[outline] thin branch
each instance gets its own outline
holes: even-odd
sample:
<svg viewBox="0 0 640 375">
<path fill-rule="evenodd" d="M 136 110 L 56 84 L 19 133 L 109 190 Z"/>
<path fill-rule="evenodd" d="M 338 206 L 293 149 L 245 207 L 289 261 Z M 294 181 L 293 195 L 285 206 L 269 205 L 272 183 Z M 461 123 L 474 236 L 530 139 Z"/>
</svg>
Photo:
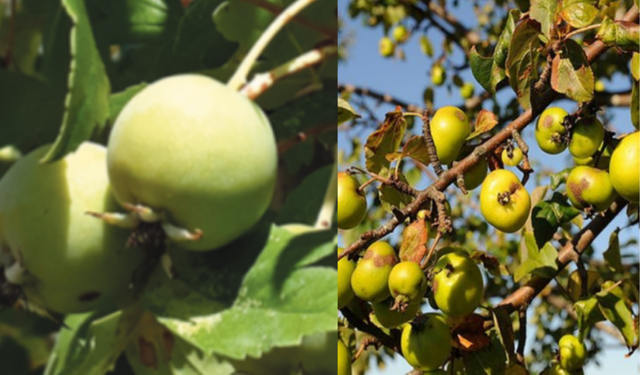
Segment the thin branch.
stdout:
<svg viewBox="0 0 640 375">
<path fill-rule="evenodd" d="M 306 130 L 286 139 L 279 142 L 277 146 L 278 154 L 282 155 L 291 148 L 297 144 L 305 141 L 311 137 L 316 137 L 326 132 L 335 131 L 336 127 L 335 123 L 331 124 L 321 124 Z"/>
<path fill-rule="evenodd" d="M 425 143 L 427 148 L 427 152 L 430 160 L 430 163 L 438 176 L 444 171 L 437 155 L 437 151 L 431 134 L 430 123 L 430 119 L 429 114 L 426 109 L 422 117 L 423 123 L 423 139 Z"/>
</svg>

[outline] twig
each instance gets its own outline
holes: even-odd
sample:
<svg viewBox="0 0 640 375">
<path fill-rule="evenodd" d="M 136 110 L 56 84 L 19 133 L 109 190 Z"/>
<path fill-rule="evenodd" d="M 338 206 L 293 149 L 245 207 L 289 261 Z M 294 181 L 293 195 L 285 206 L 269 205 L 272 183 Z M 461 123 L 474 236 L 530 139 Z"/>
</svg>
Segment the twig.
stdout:
<svg viewBox="0 0 640 375">
<path fill-rule="evenodd" d="M 525 305 L 520 308 L 518 312 L 519 324 L 519 335 L 518 344 L 516 352 L 518 362 L 524 366 L 525 363 L 524 358 L 524 354 L 526 342 L 527 332 L 527 322 L 526 311 L 529 305 Z"/>
<path fill-rule="evenodd" d="M 597 24 L 591 25 L 583 28 L 577 29 L 565 35 L 563 39 L 566 40 L 570 38 L 575 35 L 591 30 L 596 29 L 597 29 L 602 25 L 599 23 Z"/>
<path fill-rule="evenodd" d="M 282 155 L 283 154 L 297 144 L 305 141 L 311 137 L 316 137 L 322 134 L 330 131 L 334 131 L 336 127 L 335 123 L 331 124 L 321 124 L 306 130 L 298 133 L 291 137 L 286 139 L 279 142 L 277 146 L 278 154 Z"/>
<path fill-rule="evenodd" d="M 249 83 L 240 90 L 240 93 L 246 96 L 250 99 L 254 100 L 268 89 L 273 86 L 275 82 L 290 75 L 294 74 L 311 67 L 324 61 L 329 56 L 336 55 L 338 50 L 336 46 L 324 46 L 310 51 L 293 59 L 266 73 L 256 74 Z"/>
<path fill-rule="evenodd" d="M 430 160 L 430 163 L 438 176 L 442 174 L 443 170 L 442 166 L 439 160 L 434 142 L 431 134 L 429 113 L 426 109 L 422 117 L 423 123 L 423 139 L 425 143 L 427 148 L 427 152 Z"/>
<path fill-rule="evenodd" d="M 233 90 L 239 90 L 246 82 L 247 76 L 253 65 L 268 44 L 280 30 L 295 16 L 306 7 L 316 0 L 297 0 L 290 5 L 281 13 L 274 20 L 261 35 L 244 58 L 240 65 L 226 85 Z"/>
<path fill-rule="evenodd" d="M 373 325 L 366 323 L 358 318 L 347 308 L 343 308 L 341 311 L 343 316 L 346 318 L 350 325 L 351 325 L 360 331 L 367 333 L 377 338 L 382 345 L 399 353 L 401 353 L 401 350 L 399 340 L 394 339 L 393 337 L 387 334 L 379 328 Z"/>
</svg>

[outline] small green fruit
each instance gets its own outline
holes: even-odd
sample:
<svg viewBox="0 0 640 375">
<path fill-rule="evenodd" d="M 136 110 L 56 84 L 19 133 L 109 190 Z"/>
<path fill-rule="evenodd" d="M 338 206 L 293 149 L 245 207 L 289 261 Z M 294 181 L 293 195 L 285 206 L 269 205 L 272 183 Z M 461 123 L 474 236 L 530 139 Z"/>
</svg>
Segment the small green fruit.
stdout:
<svg viewBox="0 0 640 375">
<path fill-rule="evenodd" d="M 597 80 L 595 83 L 594 88 L 596 92 L 604 92 L 606 88 L 606 87 L 605 83 L 601 80 Z"/>
<path fill-rule="evenodd" d="M 445 106 L 436 111 L 430 123 L 431 133 L 436 149 L 438 158 L 442 164 L 448 164 L 455 161 L 467 137 L 472 132 L 467 117 L 463 111 L 456 107 L 450 106 Z"/>
<path fill-rule="evenodd" d="M 366 214 L 367 206 L 366 199 L 363 194 L 359 191 L 359 183 L 354 177 L 341 171 L 338 175 L 338 193 L 337 204 L 338 208 L 337 217 L 337 224 L 339 228 L 345 230 L 354 228 L 356 226 L 362 221 Z"/>
<path fill-rule="evenodd" d="M 431 75 L 431 79 L 433 84 L 437 86 L 441 86 L 444 82 L 446 78 L 446 74 L 444 68 L 439 64 L 435 64 L 432 68 Z"/>
<path fill-rule="evenodd" d="M 427 279 L 417 262 L 405 261 L 399 263 L 394 266 L 389 276 L 388 285 L 392 297 L 397 298 L 401 296 L 405 297 L 407 302 L 419 301 L 423 297 L 427 287 Z"/>
<path fill-rule="evenodd" d="M 480 196 L 481 213 L 488 223 L 501 231 L 508 233 L 513 233 L 521 229 L 529 215 L 531 207 L 531 200 L 527 191 L 513 172 L 502 169 L 498 169 L 493 171 L 486 177 L 481 189 Z"/>
<path fill-rule="evenodd" d="M 395 45 L 393 41 L 388 37 L 385 36 L 380 39 L 379 44 L 379 53 L 384 57 L 390 57 L 394 55 L 395 51 Z"/>
<path fill-rule="evenodd" d="M 569 150 L 572 156 L 578 158 L 585 158 L 594 154 L 602 143 L 604 138 L 604 127 L 600 121 L 596 118 L 591 118 L 589 119 L 583 119 L 577 122 L 573 128 L 569 145 Z"/>
<path fill-rule="evenodd" d="M 471 313 L 478 307 L 482 300 L 484 295 L 484 288 L 482 274 L 477 264 L 472 260 L 468 256 L 463 250 L 455 250 L 449 252 L 439 258 L 434 268 L 433 285 L 433 292 L 436 304 L 446 315 L 453 317 L 465 316 Z"/>
<path fill-rule="evenodd" d="M 584 345 L 580 342 L 578 338 L 572 335 L 564 335 L 559 341 L 559 345 L 560 365 L 566 370 L 570 372 L 581 370 L 586 360 L 586 351 Z"/>
<path fill-rule="evenodd" d="M 609 169 L 612 184 L 617 193 L 632 203 L 638 203 L 640 200 L 640 132 L 635 132 L 625 137 L 615 149 L 611 157 Z"/>
<path fill-rule="evenodd" d="M 409 33 L 407 29 L 404 25 L 397 25 L 393 30 L 392 35 L 394 40 L 399 44 L 405 43 L 409 36 Z"/>
<path fill-rule="evenodd" d="M 343 340 L 338 339 L 338 355 L 337 353 L 338 359 L 338 375 L 351 375 L 351 356 L 349 350 L 346 345 L 341 341 Z"/>
<path fill-rule="evenodd" d="M 481 185 L 486 177 L 488 172 L 488 168 L 487 164 L 486 159 L 483 158 L 470 168 L 463 174 L 464 183 L 466 191 L 471 191 L 475 189 Z"/>
<path fill-rule="evenodd" d="M 388 286 L 388 279 L 393 267 L 398 261 L 395 251 L 387 242 L 378 241 L 369 246 L 361 260 L 357 263 L 351 278 L 351 284 L 354 294 L 359 298 L 365 301 L 372 302 L 381 302 L 390 296 L 390 292 Z"/>
<path fill-rule="evenodd" d="M 535 132 L 536 141 L 541 149 L 548 154 L 557 154 L 563 151 L 567 147 L 566 142 L 563 141 L 563 135 L 566 134 L 567 130 L 563 125 L 564 118 L 569 114 L 564 109 L 557 107 L 549 107 L 540 116 L 536 125 Z"/>
<path fill-rule="evenodd" d="M 451 349 L 451 332 L 443 316 L 435 313 L 428 313 L 418 317 L 411 323 L 404 326 L 401 337 L 401 347 L 403 355 L 409 364 L 415 368 L 424 371 L 431 371 L 436 370 L 441 367 L 449 356 Z"/>
<path fill-rule="evenodd" d="M 471 98 L 474 94 L 475 90 L 475 86 L 471 83 L 469 82 L 465 82 L 467 83 L 464 83 L 460 90 L 460 94 L 463 99 L 467 99 Z"/>
<path fill-rule="evenodd" d="M 337 269 L 338 277 L 338 309 L 342 309 L 344 307 L 354 298 L 354 294 L 351 285 L 351 278 L 356 266 L 354 262 L 346 257 L 344 257 L 338 261 L 338 271 Z M 342 248 L 338 248 L 338 254 L 342 253 L 345 250 Z"/>
<path fill-rule="evenodd" d="M 502 151 L 501 158 L 504 164 L 508 166 L 514 167 L 518 165 L 519 165 L 523 158 L 523 153 L 521 149 L 519 148 L 514 148 L 511 153 L 511 156 L 509 156 L 509 153 L 506 148 Z"/>
<path fill-rule="evenodd" d="M 390 329 L 399 327 L 403 324 L 408 322 L 415 318 L 421 306 L 421 300 L 416 300 L 408 305 L 404 312 L 390 309 L 394 306 L 395 302 L 393 298 L 389 298 L 379 303 L 371 303 L 374 316 L 377 321 L 382 327 Z"/>
<path fill-rule="evenodd" d="M 570 200 L 575 207 L 581 209 L 591 206 L 597 211 L 602 211 L 608 208 L 615 198 L 615 192 L 608 173 L 605 171 L 586 166 L 576 166 L 569 174 L 566 183 L 567 194 Z"/>
</svg>

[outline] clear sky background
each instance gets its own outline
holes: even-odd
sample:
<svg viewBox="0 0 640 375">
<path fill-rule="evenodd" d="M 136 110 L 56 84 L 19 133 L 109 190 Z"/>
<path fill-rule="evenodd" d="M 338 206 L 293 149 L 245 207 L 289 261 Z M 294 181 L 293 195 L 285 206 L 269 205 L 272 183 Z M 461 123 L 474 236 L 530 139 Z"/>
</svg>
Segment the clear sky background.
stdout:
<svg viewBox="0 0 640 375">
<path fill-rule="evenodd" d="M 353 36 L 353 42 L 348 49 L 348 57 L 346 62 L 339 65 L 339 83 L 374 89 L 386 93 L 410 103 L 421 104 L 424 87 L 430 83 L 429 73 L 433 61 L 421 52 L 419 44 L 419 37 L 413 36 L 403 47 L 407 60 L 391 59 L 383 59 L 378 52 L 378 41 L 383 35 L 382 26 L 374 29 L 362 26 L 361 19 L 351 20 L 346 13 L 348 0 L 338 0 L 338 12 L 344 23 L 343 35 Z M 640 374 L 639 353 L 625 359 L 626 348 L 613 339 L 605 342 L 605 351 L 598 357 L 599 367 L 593 360 L 585 369 L 585 375 L 614 375 Z M 533 126 L 528 126 L 523 134 L 531 149 L 530 156 L 532 160 L 544 161 L 544 165 L 538 168 L 548 168 L 559 171 L 569 166 L 570 155 L 566 152 L 553 156 L 542 153 L 533 139 Z M 606 115 L 612 117 L 610 129 L 620 134 L 635 130 L 630 121 L 628 108 L 613 109 L 607 111 Z M 436 89 L 434 104 L 436 108 L 448 105 L 460 106 L 462 102 L 458 88 L 453 86 L 450 93 L 445 87 Z M 593 246 L 596 250 L 595 257 L 602 258 L 602 252 L 607 249 L 608 235 L 613 228 L 625 226 L 627 222 L 625 215 L 620 215 L 595 242 Z M 412 369 L 402 358 L 390 363 L 384 371 L 376 370 L 370 371 L 370 375 L 398 375 L 405 374 Z M 466 0 L 461 0 L 462 5 L 455 9 L 455 16 L 466 25 L 475 25 L 477 21 L 470 2 L 465 6 Z M 627 90 L 630 86 L 628 77 L 618 74 L 605 83 L 608 91 Z M 428 34 L 433 44 L 435 52 L 434 58 L 438 57 L 441 50 L 441 33 L 436 30 L 430 30 Z M 622 243 L 632 237 L 638 238 L 637 226 L 623 230 L 620 234 Z M 454 46 L 454 53 L 446 64 L 458 65 L 462 63 L 463 56 L 459 49 Z M 469 69 L 460 74 L 464 81 L 474 82 L 477 94 L 483 90 L 473 77 Z M 498 93 L 497 99 L 501 104 L 512 98 L 514 94 L 512 90 L 507 88 Z M 566 100 L 554 103 L 572 113 L 577 108 L 575 103 Z M 381 119 L 393 108 L 385 104 L 375 110 L 376 115 Z M 339 132 L 339 147 L 347 147 L 345 132 Z M 535 345 L 534 334 L 530 332 L 527 347 Z M 530 192 L 534 187 L 530 181 L 526 186 Z"/>
</svg>

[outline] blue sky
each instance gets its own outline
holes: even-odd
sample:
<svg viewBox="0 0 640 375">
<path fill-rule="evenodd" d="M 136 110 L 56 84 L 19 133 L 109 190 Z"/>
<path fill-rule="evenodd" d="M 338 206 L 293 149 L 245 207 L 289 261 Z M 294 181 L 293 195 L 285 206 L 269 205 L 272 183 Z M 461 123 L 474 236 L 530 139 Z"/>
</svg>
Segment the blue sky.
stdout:
<svg viewBox="0 0 640 375">
<path fill-rule="evenodd" d="M 420 50 L 418 37 L 413 37 L 402 47 L 406 56 L 405 62 L 398 59 L 382 59 L 378 52 L 378 41 L 383 35 L 383 29 L 379 27 L 374 29 L 363 27 L 361 19 L 351 20 L 346 14 L 347 0 L 338 0 L 338 12 L 344 23 L 344 33 L 353 36 L 354 42 L 348 50 L 348 60 L 339 66 L 339 83 L 351 84 L 384 92 L 411 103 L 422 104 L 423 89 L 430 83 L 429 73 L 433 60 L 425 56 Z M 613 374 L 639 374 L 638 353 L 628 359 L 623 357 L 627 350 L 613 341 L 606 342 L 606 354 L 599 356 L 600 368 L 592 364 L 585 368 L 585 375 Z M 568 153 L 553 156 L 541 153 L 533 138 L 533 127 L 529 126 L 523 134 L 531 147 L 531 160 L 544 160 L 544 167 L 559 171 L 570 165 Z M 605 115 L 612 117 L 610 130 L 620 134 L 630 132 L 634 130 L 630 121 L 628 108 L 609 109 Z M 458 88 L 454 86 L 449 94 L 446 88 L 436 89 L 435 108 L 447 105 L 462 105 L 462 100 L 459 95 Z M 621 214 L 594 244 L 596 251 L 595 258 L 601 258 L 608 242 L 608 234 L 613 227 L 626 225 L 627 220 Z M 401 359 L 392 363 L 384 371 L 372 370 L 370 375 L 398 375 L 407 373 L 411 368 Z M 475 25 L 476 19 L 470 6 L 461 6 L 455 10 L 455 16 L 466 25 Z M 628 78 L 617 74 L 609 81 L 605 81 L 607 90 L 615 91 L 630 88 Z M 439 56 L 438 52 L 441 41 L 440 32 L 430 29 L 429 34 L 436 52 L 435 59 Z M 477 84 L 470 71 L 466 70 L 460 74 L 464 81 L 474 82 L 477 94 L 483 89 Z M 447 63 L 458 66 L 463 60 L 463 56 L 458 49 L 454 47 L 455 52 Z M 497 100 L 502 103 L 512 98 L 514 94 L 509 88 L 498 93 Z M 621 231 L 621 241 L 633 236 L 638 237 L 638 231 L 636 227 Z M 570 112 L 576 110 L 576 103 L 568 101 L 554 103 Z M 381 120 L 391 107 L 383 105 L 374 110 Z M 340 131 L 339 136 L 340 147 L 345 147 L 347 137 Z M 534 187 L 531 182 L 527 186 L 530 192 Z M 531 339 L 527 346 L 536 345 Z"/>
</svg>

